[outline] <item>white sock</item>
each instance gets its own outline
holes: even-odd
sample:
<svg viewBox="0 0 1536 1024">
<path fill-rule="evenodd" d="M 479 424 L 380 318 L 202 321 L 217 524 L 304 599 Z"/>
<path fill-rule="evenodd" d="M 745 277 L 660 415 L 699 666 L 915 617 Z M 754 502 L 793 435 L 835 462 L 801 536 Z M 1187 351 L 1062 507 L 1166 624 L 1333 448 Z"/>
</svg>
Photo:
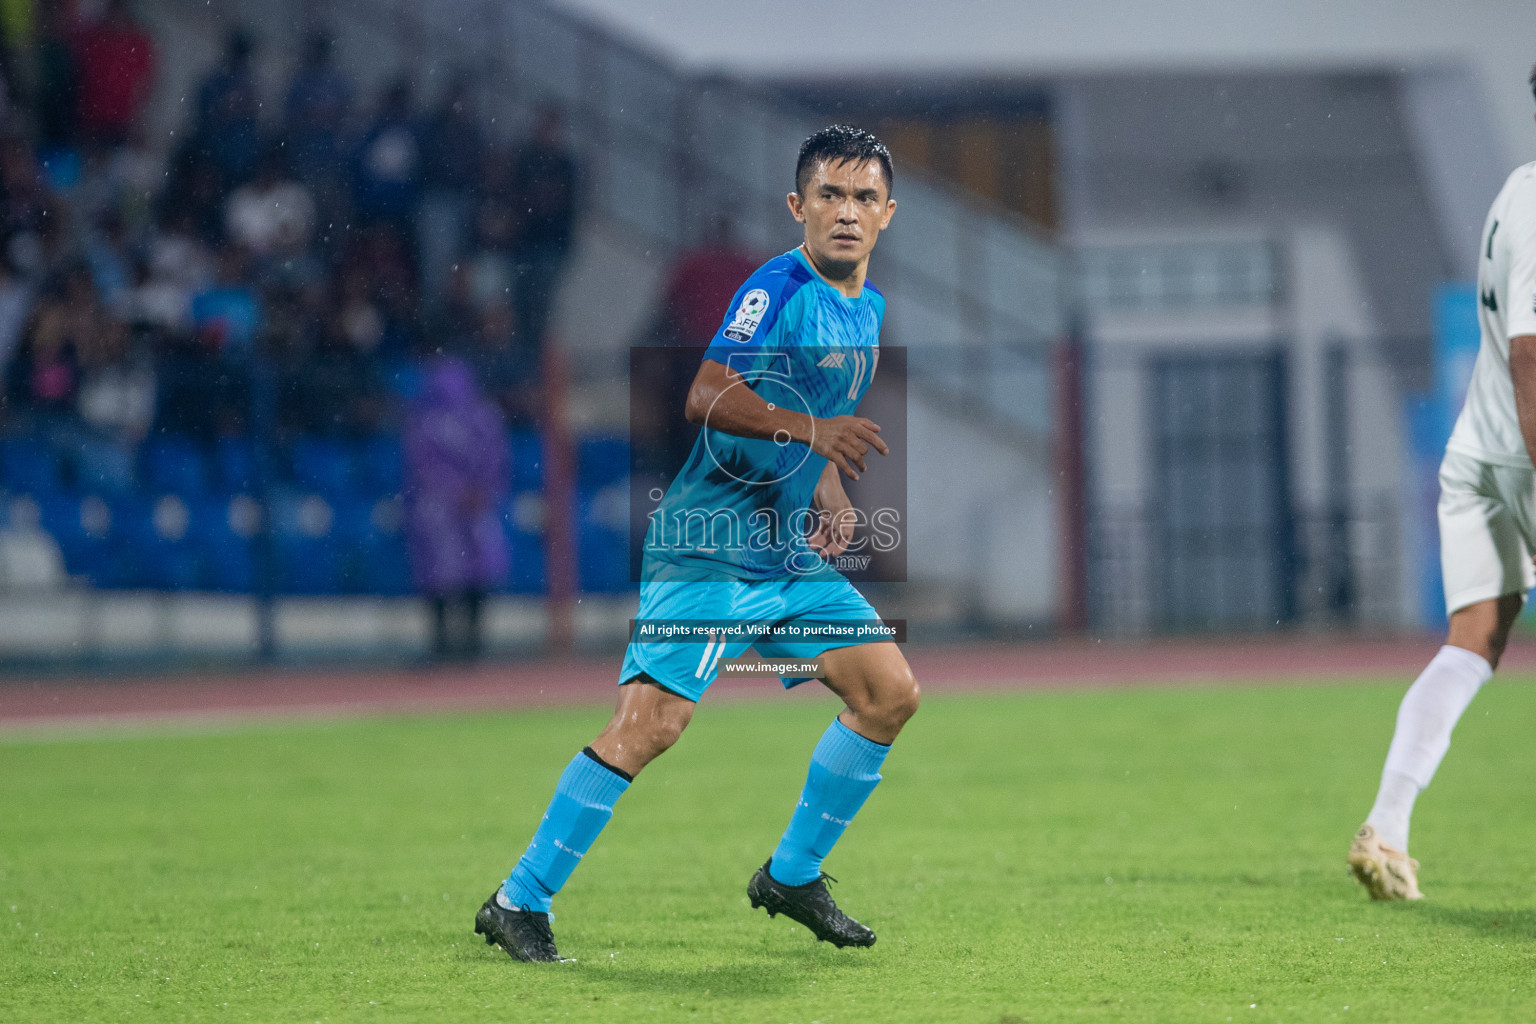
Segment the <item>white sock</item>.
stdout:
<svg viewBox="0 0 1536 1024">
<path fill-rule="evenodd" d="M 1387 845 L 1406 852 L 1408 848 L 1409 827 L 1413 805 L 1421 788 L 1412 778 L 1399 772 L 1385 769 L 1376 801 L 1367 818 L 1368 823 L 1375 826 L 1383 842 Z"/>
<path fill-rule="evenodd" d="M 1376 802 L 1366 820 L 1377 829 L 1386 844 L 1407 851 L 1409 822 L 1416 795 L 1428 786 L 1450 745 L 1452 730 L 1482 685 L 1491 677 L 1493 669 L 1484 658 L 1465 649 L 1444 645 L 1406 693 L 1399 710 Z"/>
</svg>

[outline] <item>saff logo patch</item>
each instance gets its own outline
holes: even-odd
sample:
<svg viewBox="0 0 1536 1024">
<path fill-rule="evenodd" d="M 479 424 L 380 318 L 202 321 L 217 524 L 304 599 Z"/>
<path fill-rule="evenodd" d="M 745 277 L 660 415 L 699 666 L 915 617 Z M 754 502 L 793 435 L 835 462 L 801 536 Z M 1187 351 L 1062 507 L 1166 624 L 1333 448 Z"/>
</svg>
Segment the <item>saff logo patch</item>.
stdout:
<svg viewBox="0 0 1536 1024">
<path fill-rule="evenodd" d="M 758 327 L 769 306 L 769 295 L 764 289 L 753 289 L 744 296 L 734 315 L 730 324 L 724 329 L 723 334 L 727 339 L 740 343 L 749 341 Z"/>
</svg>

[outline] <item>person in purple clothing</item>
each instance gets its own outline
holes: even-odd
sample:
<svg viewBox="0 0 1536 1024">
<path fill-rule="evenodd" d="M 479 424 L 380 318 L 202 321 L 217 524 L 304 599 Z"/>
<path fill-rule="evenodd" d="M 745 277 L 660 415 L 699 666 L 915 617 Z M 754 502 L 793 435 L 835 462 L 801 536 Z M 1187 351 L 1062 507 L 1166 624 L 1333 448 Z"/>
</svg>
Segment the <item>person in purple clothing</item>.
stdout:
<svg viewBox="0 0 1536 1024">
<path fill-rule="evenodd" d="M 406 540 L 415 588 L 428 599 L 433 621 L 433 654 L 438 657 L 475 657 L 480 651 L 480 613 L 485 594 L 505 581 L 510 559 L 496 501 L 508 487 L 509 460 L 504 423 L 498 407 L 482 395 L 469 367 L 456 357 L 439 357 L 429 364 L 421 393 L 410 410 L 404 429 Z"/>
</svg>

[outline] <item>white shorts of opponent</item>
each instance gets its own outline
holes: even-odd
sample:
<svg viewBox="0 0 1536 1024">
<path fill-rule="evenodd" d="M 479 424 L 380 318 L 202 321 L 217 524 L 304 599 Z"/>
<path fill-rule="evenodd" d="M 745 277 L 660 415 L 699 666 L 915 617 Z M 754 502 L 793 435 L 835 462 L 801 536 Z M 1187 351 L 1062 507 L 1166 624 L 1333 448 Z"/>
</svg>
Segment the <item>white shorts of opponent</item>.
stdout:
<svg viewBox="0 0 1536 1024">
<path fill-rule="evenodd" d="M 1440 496 L 1438 506 L 1441 558 L 1447 613 L 1508 594 L 1525 594 L 1536 585 L 1536 569 L 1532 563 L 1532 553 L 1536 551 L 1536 470 L 1488 464 L 1461 452 L 1447 451 L 1439 471 Z"/>
</svg>

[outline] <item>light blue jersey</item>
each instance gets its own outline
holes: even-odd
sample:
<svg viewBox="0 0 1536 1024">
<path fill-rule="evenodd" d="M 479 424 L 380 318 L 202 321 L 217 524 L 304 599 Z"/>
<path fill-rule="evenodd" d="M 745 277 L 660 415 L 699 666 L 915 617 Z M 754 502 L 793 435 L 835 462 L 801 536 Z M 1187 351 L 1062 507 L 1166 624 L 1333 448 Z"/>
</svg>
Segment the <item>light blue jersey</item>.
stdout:
<svg viewBox="0 0 1536 1024">
<path fill-rule="evenodd" d="M 816 522 L 811 497 L 827 461 L 806 445 L 785 440 L 743 438 L 710 428 L 706 421 L 688 459 L 652 515 L 646 539 L 644 580 L 758 580 L 795 578 L 841 579 L 804 539 Z M 870 384 L 878 361 L 878 340 L 885 307 L 884 296 L 868 281 L 857 298 L 849 298 L 823 280 L 798 248 L 764 263 L 740 288 L 703 358 L 734 368 L 757 395 L 769 403 L 822 418 L 853 414 Z"/>
</svg>

